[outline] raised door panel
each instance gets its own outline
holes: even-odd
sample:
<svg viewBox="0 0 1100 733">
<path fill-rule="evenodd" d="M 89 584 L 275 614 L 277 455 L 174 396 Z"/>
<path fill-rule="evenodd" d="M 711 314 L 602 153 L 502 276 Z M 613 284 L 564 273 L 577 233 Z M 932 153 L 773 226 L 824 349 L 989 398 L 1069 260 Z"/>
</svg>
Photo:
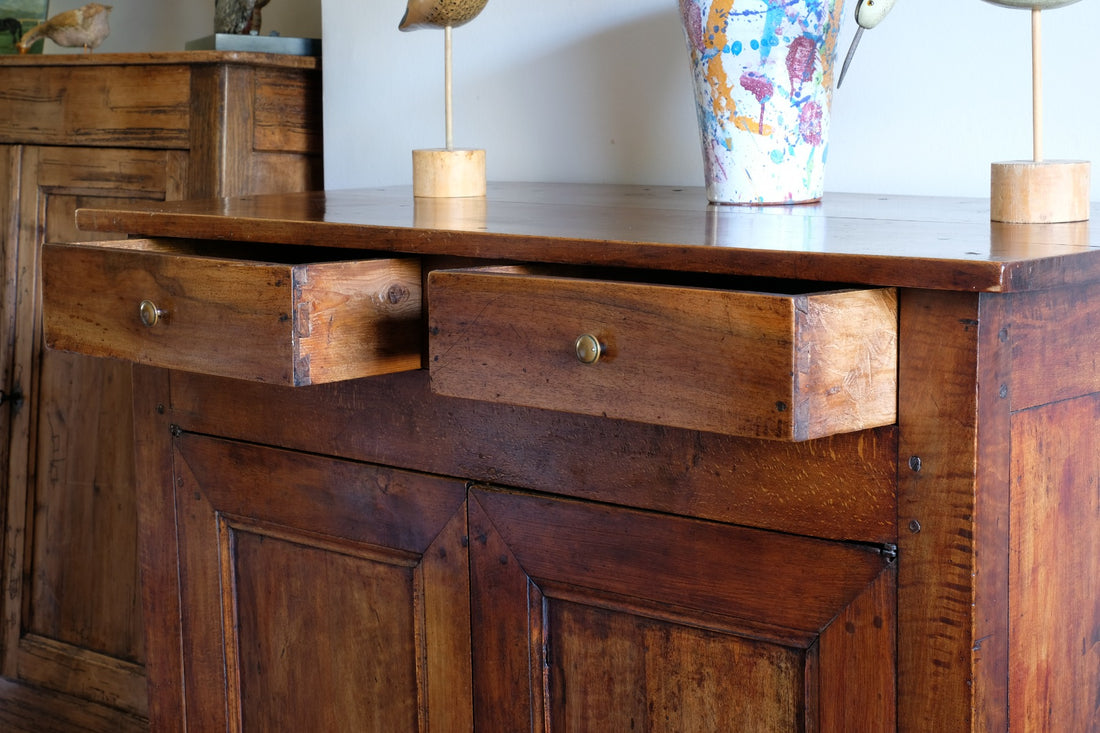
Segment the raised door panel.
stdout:
<svg viewBox="0 0 1100 733">
<path fill-rule="evenodd" d="M 74 209 L 89 204 L 177 198 L 186 168 L 182 152 L 33 148 L 12 149 L 21 185 L 14 249 L 16 315 L 11 390 L 24 394 L 24 402 L 12 409 L 4 561 L 5 588 L 3 648 L 3 675 L 143 715 L 147 707 L 144 673 L 144 644 L 140 608 L 132 452 L 133 437 L 129 366 L 118 362 L 88 359 L 44 350 L 41 337 L 39 258 L 43 241 L 77 238 Z"/>
<path fill-rule="evenodd" d="M 470 523 L 476 720 L 480 730 L 797 731 L 891 730 L 895 727 L 896 565 L 876 549 L 592 504 L 479 489 L 470 494 Z"/>
<path fill-rule="evenodd" d="M 180 549 L 186 720 L 188 730 L 465 731 L 471 729 L 468 563 L 466 549 L 465 485 L 459 481 L 184 434 L 175 441 L 176 504 Z"/>
</svg>

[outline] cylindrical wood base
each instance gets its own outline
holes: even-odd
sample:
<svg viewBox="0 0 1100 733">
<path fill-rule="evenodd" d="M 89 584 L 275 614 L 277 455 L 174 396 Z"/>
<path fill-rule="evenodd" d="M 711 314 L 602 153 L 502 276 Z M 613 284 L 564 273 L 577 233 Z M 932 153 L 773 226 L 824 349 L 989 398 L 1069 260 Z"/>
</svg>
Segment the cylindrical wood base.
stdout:
<svg viewBox="0 0 1100 733">
<path fill-rule="evenodd" d="M 418 228 L 431 229 L 476 231 L 484 229 L 487 219 L 487 201 L 485 196 L 473 196 L 471 197 L 417 197 L 414 201 L 414 226 Z"/>
<path fill-rule="evenodd" d="M 991 181 L 991 220 L 1012 223 L 1049 223 L 1083 221 L 1089 220 L 1090 174 L 1090 163 L 1086 161 L 1011 161 L 992 164 Z"/>
<path fill-rule="evenodd" d="M 481 149 L 422 149 L 413 151 L 413 192 L 416 197 L 436 198 L 485 196 L 486 190 L 485 151 Z"/>
</svg>

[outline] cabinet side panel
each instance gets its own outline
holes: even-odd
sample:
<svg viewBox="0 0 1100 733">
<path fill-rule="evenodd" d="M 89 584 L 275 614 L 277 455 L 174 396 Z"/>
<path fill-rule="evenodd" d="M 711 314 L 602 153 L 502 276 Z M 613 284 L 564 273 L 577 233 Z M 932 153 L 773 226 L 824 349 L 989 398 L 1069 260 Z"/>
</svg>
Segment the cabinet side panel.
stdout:
<svg viewBox="0 0 1100 733">
<path fill-rule="evenodd" d="M 321 120 L 322 108 L 320 71 L 257 68 L 255 75 L 255 108 L 253 141 L 256 153 L 277 151 L 318 155 L 322 152 Z"/>
<path fill-rule="evenodd" d="M 1008 335 L 1012 342 L 1015 376 L 1012 393 L 1012 408 L 1017 410 L 1094 392 L 1100 391 L 1100 309 L 1094 305 L 1100 301 L 1100 284 L 1020 294 L 1015 300 L 1014 320 Z"/>
<path fill-rule="evenodd" d="M 1100 482 L 1100 397 L 1093 395 L 1015 414 L 1012 423 L 1013 487 L 1011 529 L 1011 615 L 1012 625 L 1010 690 L 1013 731 L 1100 731 Z"/>
</svg>

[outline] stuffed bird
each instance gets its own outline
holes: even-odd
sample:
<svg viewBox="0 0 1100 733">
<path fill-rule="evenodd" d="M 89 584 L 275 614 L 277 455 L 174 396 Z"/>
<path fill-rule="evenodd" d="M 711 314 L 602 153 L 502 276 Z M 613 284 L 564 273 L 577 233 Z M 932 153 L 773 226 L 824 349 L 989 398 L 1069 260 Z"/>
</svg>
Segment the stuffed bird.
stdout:
<svg viewBox="0 0 1100 733">
<path fill-rule="evenodd" d="M 271 0 L 215 0 L 215 33 L 242 34 L 259 33 L 261 26 L 261 10 Z"/>
<path fill-rule="evenodd" d="M 59 13 L 27 31 L 16 45 L 20 53 L 26 53 L 32 44 L 40 38 L 48 38 L 58 45 L 65 47 L 73 47 L 82 46 L 86 53 L 97 47 L 109 34 L 108 16 L 113 7 L 96 3 L 88 3 L 80 8 Z"/>
<path fill-rule="evenodd" d="M 440 28 L 460 26 L 474 19 L 487 5 L 488 0 L 408 0 L 406 12 L 399 25 L 399 30 L 406 31 L 431 27 Z"/>
</svg>

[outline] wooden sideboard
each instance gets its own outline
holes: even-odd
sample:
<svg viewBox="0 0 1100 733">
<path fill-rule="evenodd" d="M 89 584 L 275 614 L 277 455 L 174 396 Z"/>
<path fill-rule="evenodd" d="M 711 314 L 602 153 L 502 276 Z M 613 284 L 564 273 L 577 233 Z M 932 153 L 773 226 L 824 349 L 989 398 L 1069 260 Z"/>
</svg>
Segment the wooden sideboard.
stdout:
<svg viewBox="0 0 1100 733">
<path fill-rule="evenodd" d="M 127 231 L 143 240 L 46 246 L 43 256 L 46 337 L 52 347 L 134 362 L 137 474 L 152 721 L 156 730 L 284 730 L 1045 731 L 1100 731 L 1100 237 L 1086 223 L 1038 226 L 991 224 L 985 201 L 831 195 L 819 206 L 751 209 L 708 206 L 700 189 L 497 183 L 484 200 L 414 200 L 409 189 L 315 193 L 84 209 L 76 219 L 89 232 Z"/>
<path fill-rule="evenodd" d="M 0 301 L 0 384 L 4 397 L 0 429 L 3 596 L 0 600 L 0 728 L 7 730 L 128 730 L 144 728 L 147 705 L 144 646 L 138 572 L 129 366 L 43 350 L 38 263 L 42 242 L 80 239 L 73 214 L 81 206 L 303 190 L 321 186 L 320 68 L 318 59 L 220 52 L 167 53 L 4 57 L 0 62 L 0 206 L 3 294 Z"/>
</svg>

